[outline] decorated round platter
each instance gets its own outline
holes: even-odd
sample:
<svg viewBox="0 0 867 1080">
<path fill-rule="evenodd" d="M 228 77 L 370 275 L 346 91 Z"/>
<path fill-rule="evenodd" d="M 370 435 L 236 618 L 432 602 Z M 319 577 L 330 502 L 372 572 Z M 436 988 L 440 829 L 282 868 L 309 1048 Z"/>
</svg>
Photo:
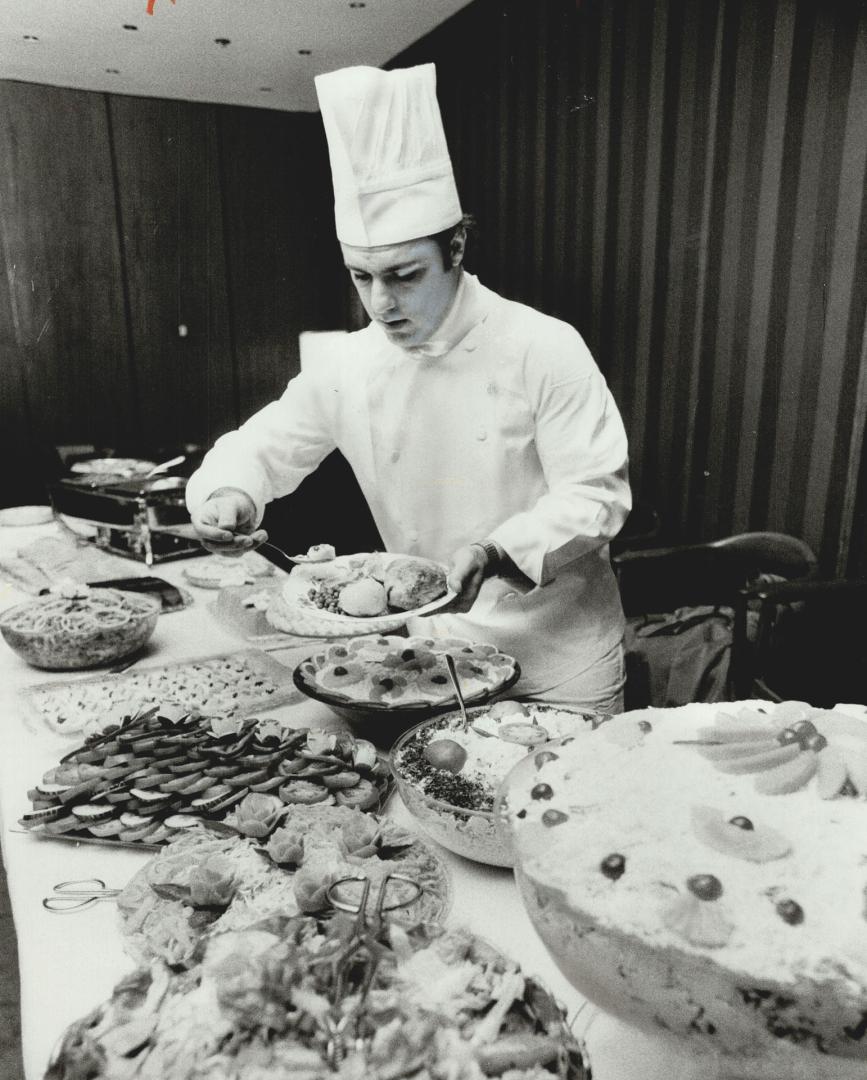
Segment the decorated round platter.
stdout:
<svg viewBox="0 0 867 1080">
<path fill-rule="evenodd" d="M 370 880 L 368 904 L 371 915 L 380 885 L 389 874 L 387 903 L 394 919 L 410 924 L 441 921 L 447 913 L 450 895 L 449 874 L 434 846 L 388 821 L 343 806 L 297 805 L 281 808 L 258 799 L 259 805 L 242 805 L 225 821 L 220 833 L 233 829 L 235 834 L 221 835 L 197 825 L 168 844 L 133 876 L 117 900 L 128 951 L 142 962 L 159 958 L 172 965 L 187 965 L 204 933 L 240 929 L 273 915 L 312 914 L 330 909 L 327 888 L 351 907 L 359 905 L 362 876 Z"/>
<path fill-rule="evenodd" d="M 446 566 L 430 560 L 391 553 L 374 552 L 338 556 L 331 560 L 310 562 L 295 566 L 280 594 L 272 599 L 268 612 L 268 620 L 279 629 L 300 615 L 327 628 L 345 633 L 390 633 L 404 626 L 409 618 L 434 614 L 452 601 L 456 594 L 446 586 Z"/>
<path fill-rule="evenodd" d="M 161 705 L 124 719 L 65 755 L 28 793 L 32 808 L 20 818 L 22 826 L 42 836 L 77 841 L 155 845 L 164 844 L 201 820 L 219 822 L 240 807 L 270 806 L 274 814 L 296 804 L 343 806 L 364 811 L 381 809 L 390 791 L 388 768 L 373 744 L 350 733 L 330 733 L 288 728 L 274 720 L 195 716 L 180 706 Z"/>
<path fill-rule="evenodd" d="M 293 676 L 296 686 L 309 696 L 333 706 L 359 707 L 368 712 L 414 711 L 455 705 L 455 694 L 446 668 L 445 655 L 454 657 L 457 676 L 466 702 L 478 704 L 512 687 L 520 676 L 520 666 L 515 659 L 499 651 L 496 646 L 453 637 L 439 639 L 415 636 L 364 635 L 331 646 L 298 664 Z"/>
<path fill-rule="evenodd" d="M 110 1080 L 134 1075 L 139 1080 L 199 1080 L 222 1077 L 357 1080 L 418 1080 L 422 1077 L 525 1080 L 589 1080 L 590 1070 L 582 1044 L 570 1032 L 563 1012 L 545 986 L 493 946 L 465 929 L 422 924 L 410 929 L 390 919 L 369 922 L 363 941 L 354 936 L 354 918 L 341 913 L 337 916 L 276 916 L 237 930 L 205 935 L 194 967 L 177 970 L 158 960 L 127 975 L 107 1000 L 69 1027 L 48 1065 L 47 1080 Z"/>
<path fill-rule="evenodd" d="M 274 574 L 274 565 L 254 553 L 235 556 L 214 555 L 207 559 L 203 563 L 184 567 L 183 573 L 186 580 L 192 585 L 203 588 L 218 589 L 249 584 Z"/>
</svg>

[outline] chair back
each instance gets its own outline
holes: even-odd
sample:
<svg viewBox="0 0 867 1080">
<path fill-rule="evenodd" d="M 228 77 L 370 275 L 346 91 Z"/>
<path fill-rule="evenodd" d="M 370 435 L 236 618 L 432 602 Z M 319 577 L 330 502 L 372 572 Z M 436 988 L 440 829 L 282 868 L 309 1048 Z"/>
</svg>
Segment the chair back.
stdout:
<svg viewBox="0 0 867 1080">
<path fill-rule="evenodd" d="M 766 575 L 788 579 L 811 577 L 816 573 L 817 559 L 809 545 L 799 538 L 776 532 L 753 532 L 739 534 L 708 542 L 679 546 L 626 551 L 613 555 L 612 561 L 619 583 L 624 610 L 628 616 L 672 611 L 684 606 L 715 605 L 735 606 L 738 591 Z"/>
<path fill-rule="evenodd" d="M 752 684 L 753 669 L 746 587 L 769 582 L 810 578 L 816 574 L 817 560 L 809 545 L 799 538 L 775 532 L 753 532 L 730 536 L 714 541 L 674 547 L 629 550 L 612 555 L 626 617 L 626 699 L 628 708 L 676 706 L 694 701 L 731 700 Z"/>
</svg>

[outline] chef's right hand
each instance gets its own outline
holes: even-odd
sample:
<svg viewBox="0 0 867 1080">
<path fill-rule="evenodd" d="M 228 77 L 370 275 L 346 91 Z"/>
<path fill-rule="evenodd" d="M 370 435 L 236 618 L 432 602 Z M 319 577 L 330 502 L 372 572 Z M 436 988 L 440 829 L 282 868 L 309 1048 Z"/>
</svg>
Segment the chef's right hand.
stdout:
<svg viewBox="0 0 867 1080">
<path fill-rule="evenodd" d="M 240 489 L 222 488 L 213 492 L 209 497 L 191 516 L 191 521 L 204 547 L 217 554 L 232 556 L 240 555 L 251 550 L 268 539 L 266 530 L 256 529 L 256 507 L 251 497 Z"/>
</svg>

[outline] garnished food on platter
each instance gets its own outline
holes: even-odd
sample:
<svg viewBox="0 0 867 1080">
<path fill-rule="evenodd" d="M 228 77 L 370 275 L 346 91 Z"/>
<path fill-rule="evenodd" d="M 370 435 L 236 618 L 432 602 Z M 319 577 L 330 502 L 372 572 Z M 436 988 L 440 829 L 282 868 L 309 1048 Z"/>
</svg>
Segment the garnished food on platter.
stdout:
<svg viewBox="0 0 867 1080">
<path fill-rule="evenodd" d="M 217 589 L 240 586 L 254 583 L 274 573 L 274 566 L 254 551 L 238 556 L 213 555 L 201 563 L 183 568 L 183 574 L 187 581 L 196 586 L 204 588 Z"/>
<path fill-rule="evenodd" d="M 395 878 L 388 886 L 395 899 L 408 902 L 390 916 L 410 924 L 439 921 L 445 916 L 449 898 L 448 872 L 432 846 L 390 822 L 349 807 L 322 804 L 285 806 L 269 795 L 247 795 L 225 822 L 239 834 L 218 836 L 203 827 L 192 827 L 170 842 L 131 879 L 117 900 L 128 949 L 140 962 L 160 958 L 172 965 L 190 964 L 196 945 L 207 931 L 238 930 L 273 914 L 291 915 L 331 910 L 326 889 L 337 881 L 361 874 L 370 879 L 369 909 L 386 874 L 396 873 L 415 882 L 422 892 Z M 356 882 L 346 882 L 337 889 L 353 905 L 360 894 Z"/>
<path fill-rule="evenodd" d="M 201 820 L 220 821 L 246 799 L 245 812 L 267 806 L 275 823 L 283 806 L 320 803 L 367 810 L 378 808 L 388 792 L 388 770 L 371 743 L 343 732 L 339 735 L 286 728 L 275 721 L 194 716 L 180 706 L 163 705 L 124 718 L 67 755 L 28 793 L 33 808 L 21 818 L 21 824 L 50 836 L 83 836 L 159 845 Z"/>
<path fill-rule="evenodd" d="M 154 468 L 156 463 L 152 461 L 141 459 L 117 457 L 94 458 L 78 461 L 71 465 L 70 472 L 79 475 L 104 477 L 111 476 L 133 477 L 145 474 Z"/>
<path fill-rule="evenodd" d="M 512 857 L 502 833 L 497 829 L 493 809 L 496 792 L 513 765 L 535 749 L 544 755 L 547 742 L 597 726 L 607 718 L 602 714 L 537 703 L 510 701 L 468 710 L 470 723 L 466 728 L 459 712 L 424 721 L 399 737 L 391 751 L 390 763 L 403 801 L 420 825 L 437 841 L 454 852 L 477 861 L 500 866 L 511 866 Z"/>
<path fill-rule="evenodd" d="M 26 689 L 22 693 L 30 708 L 54 731 L 73 735 L 98 733 L 122 716 L 143 706 L 172 702 L 194 712 L 232 717 L 257 709 L 271 708 L 297 697 L 288 669 L 266 654 L 254 649 L 149 668 L 143 667 L 114 676 L 96 677 L 63 683 L 52 682 Z"/>
<path fill-rule="evenodd" d="M 210 935 L 202 942 L 200 965 L 177 972 L 158 960 L 124 978 L 107 1001 L 68 1029 L 49 1067 L 45 1080 L 125 1080 L 263 1080 L 267 1077 L 291 1077 L 295 1080 L 484 1080 L 485 1076 L 514 1080 L 590 1080 L 582 1048 L 569 1031 L 560 1009 L 544 986 L 482 940 L 465 931 L 421 924 L 411 930 L 393 921 L 371 926 L 360 942 L 354 917 L 342 914 L 326 919 L 310 916 L 276 917 L 242 930 Z"/>
<path fill-rule="evenodd" d="M 485 700 L 514 684 L 520 674 L 517 662 L 490 644 L 475 643 L 459 638 L 434 638 L 387 636 L 362 636 L 349 639 L 346 643 L 332 645 L 299 665 L 294 676 L 296 685 L 310 696 L 335 706 L 359 707 L 367 712 L 422 709 L 427 712 L 432 706 L 444 707 L 454 702 L 454 692 L 445 663 L 447 653 L 453 657 L 464 698 L 468 701 Z"/>
<path fill-rule="evenodd" d="M 867 710 L 861 706 L 821 710 L 799 703 L 746 702 L 627 713 L 592 731 L 588 727 L 520 762 L 502 787 L 501 818 L 510 832 L 521 893 L 539 934 L 566 975 L 586 997 L 631 1023 L 681 1039 L 690 1054 L 707 1053 L 717 1060 L 697 1072 L 750 1078 L 862 1078 L 867 1070 L 867 865 L 864 842 L 867 825 Z"/>
<path fill-rule="evenodd" d="M 154 632 L 161 609 L 159 601 L 143 595 L 106 588 L 93 589 L 78 583 L 68 583 L 53 593 L 10 608 L 0 615 L 0 632 L 10 647 L 32 666 L 50 670 L 70 670 L 87 668 L 113 662 L 135 652 L 143 646 Z"/>
<path fill-rule="evenodd" d="M 454 595 L 447 587 L 445 567 L 428 559 L 387 553 L 361 553 L 336 557 L 328 561 L 310 562 L 295 567 L 280 591 L 249 601 L 255 603 L 264 601 L 268 620 L 275 628 L 295 632 L 299 616 L 308 621 L 346 629 L 346 633 L 358 633 L 361 624 L 368 633 L 388 633 L 403 626 L 409 617 L 433 613 L 450 602 Z"/>
</svg>

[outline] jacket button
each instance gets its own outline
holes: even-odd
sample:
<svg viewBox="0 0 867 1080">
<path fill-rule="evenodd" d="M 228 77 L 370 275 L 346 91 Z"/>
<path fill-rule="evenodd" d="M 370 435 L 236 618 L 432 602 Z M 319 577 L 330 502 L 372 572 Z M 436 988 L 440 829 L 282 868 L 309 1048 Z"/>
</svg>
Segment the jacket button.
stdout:
<svg viewBox="0 0 867 1080">
<path fill-rule="evenodd" d="M 487 433 L 485 429 L 480 429 L 477 433 L 477 439 L 480 441 L 485 441 L 487 438 Z"/>
<path fill-rule="evenodd" d="M 391 455 L 390 459 L 392 464 L 396 464 L 399 460 L 401 455 L 400 456 L 400 451 L 395 450 Z"/>
</svg>

